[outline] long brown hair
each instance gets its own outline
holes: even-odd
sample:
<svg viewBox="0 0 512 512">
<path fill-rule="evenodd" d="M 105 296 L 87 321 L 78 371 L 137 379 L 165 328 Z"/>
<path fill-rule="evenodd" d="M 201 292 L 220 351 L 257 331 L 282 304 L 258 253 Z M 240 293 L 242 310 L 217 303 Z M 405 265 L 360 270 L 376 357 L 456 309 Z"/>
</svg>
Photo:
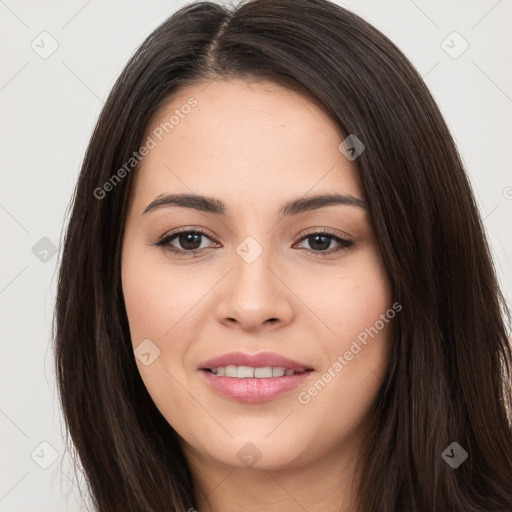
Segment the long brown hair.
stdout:
<svg viewBox="0 0 512 512">
<path fill-rule="evenodd" d="M 395 296 L 404 309 L 396 319 L 396 334 L 390 367 L 374 407 L 377 419 L 359 460 L 364 469 L 356 508 L 362 512 L 467 512 L 512 510 L 512 354 L 507 332 L 511 318 L 499 288 L 483 226 L 457 149 L 437 106 L 422 79 L 401 51 L 384 35 L 356 15 L 327 0 L 253 0 L 228 8 L 207 1 L 185 5 L 155 30 L 131 58 L 110 93 L 89 143 L 75 191 L 61 259 L 54 323 L 55 352 L 58 387 L 71 449 L 75 448 L 98 512 L 140 511 L 144 512 L 183 511 L 195 507 L 197 491 L 175 431 L 160 414 L 143 384 L 134 359 L 120 280 L 120 253 L 127 196 L 135 168 L 99 199 L 97 192 L 140 146 L 145 128 L 160 104 L 183 85 L 204 83 L 213 78 L 271 81 L 301 92 L 323 107 L 346 135 L 355 133 L 367 149 L 354 161 L 368 201 L 373 226 Z M 446 462 L 455 441 L 469 455 L 457 469 Z"/>
</svg>

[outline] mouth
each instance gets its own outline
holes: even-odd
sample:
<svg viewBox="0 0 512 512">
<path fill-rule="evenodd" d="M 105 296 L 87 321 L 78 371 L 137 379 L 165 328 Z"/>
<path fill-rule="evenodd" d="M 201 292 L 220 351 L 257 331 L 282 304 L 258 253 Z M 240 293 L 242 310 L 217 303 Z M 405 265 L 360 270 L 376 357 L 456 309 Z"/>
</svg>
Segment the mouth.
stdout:
<svg viewBox="0 0 512 512">
<path fill-rule="evenodd" d="M 251 354 L 238 352 L 217 357 L 200 365 L 198 369 L 200 374 L 208 385 L 217 393 L 228 398 L 247 403 L 254 403 L 267 401 L 275 399 L 301 385 L 315 373 L 314 368 L 273 353 L 268 353 Z"/>
<path fill-rule="evenodd" d="M 252 378 L 260 379 L 269 378 L 277 378 L 287 376 L 302 374 L 306 372 L 313 371 L 312 369 L 306 369 L 301 371 L 290 368 L 265 366 L 266 367 L 255 367 L 245 366 L 230 365 L 214 368 L 203 368 L 202 370 L 209 372 L 215 375 L 241 379 Z"/>
<path fill-rule="evenodd" d="M 205 361 L 198 365 L 198 369 L 209 371 L 216 374 L 225 372 L 224 375 L 232 377 L 248 378 L 259 378 L 260 375 L 265 378 L 274 376 L 279 377 L 285 375 L 291 375 L 291 372 L 298 373 L 308 370 L 314 370 L 312 366 L 294 360 L 276 353 L 270 352 L 249 353 L 247 352 L 233 352 L 224 354 Z M 271 368 L 272 373 L 268 374 Z M 280 373 L 284 370 L 283 374 Z"/>
</svg>

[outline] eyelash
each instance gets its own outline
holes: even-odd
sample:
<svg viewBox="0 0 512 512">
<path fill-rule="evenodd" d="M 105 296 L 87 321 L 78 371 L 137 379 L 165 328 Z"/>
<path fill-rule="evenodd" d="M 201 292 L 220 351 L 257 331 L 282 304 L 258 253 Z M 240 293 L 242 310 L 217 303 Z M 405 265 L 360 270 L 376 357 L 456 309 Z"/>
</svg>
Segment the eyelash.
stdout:
<svg viewBox="0 0 512 512">
<path fill-rule="evenodd" d="M 175 254 L 188 255 L 195 256 L 205 251 L 211 250 L 213 248 L 206 248 L 189 250 L 183 249 L 177 249 L 170 245 L 171 241 L 181 234 L 199 234 L 213 241 L 215 241 L 206 232 L 199 228 L 195 228 L 193 229 L 184 229 L 171 232 L 162 237 L 158 242 L 154 243 L 154 245 Z M 340 244 L 340 247 L 334 250 L 330 249 L 326 251 L 315 251 L 311 249 L 303 249 L 307 252 L 311 254 L 315 257 L 323 257 L 343 250 L 347 250 L 356 244 L 352 240 L 348 239 L 342 238 L 326 230 L 322 230 L 309 233 L 302 237 L 298 242 L 301 242 L 313 236 L 318 235 L 334 240 Z"/>
</svg>

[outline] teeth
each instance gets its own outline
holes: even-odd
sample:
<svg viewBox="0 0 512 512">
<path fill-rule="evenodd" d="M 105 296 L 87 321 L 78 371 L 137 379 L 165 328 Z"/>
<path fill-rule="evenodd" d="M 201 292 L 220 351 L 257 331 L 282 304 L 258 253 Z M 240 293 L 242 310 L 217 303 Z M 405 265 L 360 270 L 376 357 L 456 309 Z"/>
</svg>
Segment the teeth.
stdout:
<svg viewBox="0 0 512 512">
<path fill-rule="evenodd" d="M 219 376 L 223 376 L 241 378 L 265 378 L 287 376 L 302 372 L 296 372 L 292 369 L 287 369 L 283 367 L 258 367 L 256 368 L 245 366 L 230 365 L 225 367 L 220 367 L 211 369 L 213 373 Z"/>
<path fill-rule="evenodd" d="M 231 369 L 228 375 L 229 376 L 236 376 L 240 378 L 250 378 L 254 377 L 254 369 L 250 367 L 244 366 L 239 366 L 237 372 L 237 368 L 235 365 L 234 369 Z M 231 375 L 234 373 L 236 375 Z M 229 366 L 227 369 L 230 368 Z"/>
</svg>

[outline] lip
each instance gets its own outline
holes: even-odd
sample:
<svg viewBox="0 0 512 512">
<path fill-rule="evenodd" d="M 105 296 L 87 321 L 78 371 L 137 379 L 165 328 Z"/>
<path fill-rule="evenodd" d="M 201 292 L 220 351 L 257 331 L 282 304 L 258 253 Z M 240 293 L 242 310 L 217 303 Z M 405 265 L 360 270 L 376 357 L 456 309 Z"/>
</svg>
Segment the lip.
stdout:
<svg viewBox="0 0 512 512">
<path fill-rule="evenodd" d="M 287 376 L 267 378 L 238 378 L 222 376 L 218 376 L 206 370 L 200 370 L 200 374 L 211 387 L 217 392 L 226 397 L 239 401 L 249 403 L 254 403 L 263 402 L 275 399 L 289 391 L 301 385 L 315 373 L 314 371 L 306 371 L 302 373 Z"/>
<path fill-rule="evenodd" d="M 208 360 L 200 364 L 198 368 L 200 375 L 215 391 L 224 396 L 235 400 L 247 403 L 256 403 L 272 400 L 301 385 L 315 373 L 312 367 L 272 352 L 262 352 L 254 354 L 239 352 L 232 352 Z M 282 367 L 303 373 L 269 378 L 239 378 L 219 376 L 210 372 L 212 368 L 224 367 L 229 365 L 259 367 Z"/>
<path fill-rule="evenodd" d="M 253 354 L 242 352 L 231 352 L 213 358 L 199 364 L 198 367 L 201 370 L 223 367 L 231 365 L 257 367 L 283 367 L 288 369 L 292 369 L 296 371 L 312 370 L 314 369 L 310 366 L 272 352 L 261 352 Z"/>
</svg>

